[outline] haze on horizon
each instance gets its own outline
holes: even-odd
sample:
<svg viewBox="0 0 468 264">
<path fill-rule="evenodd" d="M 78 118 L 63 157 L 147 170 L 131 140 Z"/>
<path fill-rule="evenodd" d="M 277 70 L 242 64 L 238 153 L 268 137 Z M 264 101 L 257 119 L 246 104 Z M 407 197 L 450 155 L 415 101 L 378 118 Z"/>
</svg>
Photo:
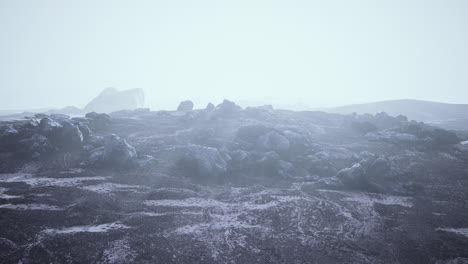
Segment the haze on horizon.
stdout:
<svg viewBox="0 0 468 264">
<path fill-rule="evenodd" d="M 224 99 L 270 102 L 281 104 L 301 103 L 320 107 L 406 98 L 453 103 L 468 103 L 468 17 L 468 2 L 462 0 L 440 1 L 407 0 L 277 1 L 215 1 L 127 1 L 113 0 L 99 1 L 5 0 L 0 2 L 0 109 L 28 109 L 74 105 L 82 107 L 105 88 L 111 86 L 119 89 L 144 88 L 147 106 L 155 109 L 175 107 L 180 100 L 192 99 L 199 108 L 209 102 L 218 103 Z"/>
</svg>

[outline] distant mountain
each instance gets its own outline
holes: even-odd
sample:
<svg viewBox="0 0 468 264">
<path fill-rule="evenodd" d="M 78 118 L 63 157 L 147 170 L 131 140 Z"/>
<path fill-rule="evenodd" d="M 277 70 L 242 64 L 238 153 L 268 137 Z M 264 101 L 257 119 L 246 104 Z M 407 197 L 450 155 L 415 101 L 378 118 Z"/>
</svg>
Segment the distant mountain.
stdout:
<svg viewBox="0 0 468 264">
<path fill-rule="evenodd" d="M 84 111 L 87 112 L 95 112 L 108 113 L 121 110 L 132 110 L 138 108 L 142 108 L 144 105 L 144 94 L 143 90 L 138 88 L 129 90 L 119 91 L 116 89 L 111 87 L 103 90 L 100 94 L 85 106 Z"/>
<path fill-rule="evenodd" d="M 358 104 L 332 108 L 322 109 L 327 112 L 343 114 L 349 114 L 353 113 L 362 114 L 366 113 L 373 114 L 381 112 L 385 112 L 390 115 L 394 116 L 401 115 L 405 115 L 410 119 L 435 124 L 448 129 L 468 130 L 468 104 L 453 104 L 405 99 L 403 100 L 393 100 L 362 104 Z"/>
</svg>

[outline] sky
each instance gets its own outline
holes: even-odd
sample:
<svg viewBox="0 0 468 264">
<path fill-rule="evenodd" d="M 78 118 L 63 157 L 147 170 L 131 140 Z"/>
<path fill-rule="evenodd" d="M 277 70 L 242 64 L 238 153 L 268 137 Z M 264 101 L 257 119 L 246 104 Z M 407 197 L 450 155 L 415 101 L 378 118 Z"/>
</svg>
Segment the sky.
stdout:
<svg viewBox="0 0 468 264">
<path fill-rule="evenodd" d="M 175 108 L 180 100 L 191 99 L 200 109 L 209 102 L 218 103 L 225 99 L 282 104 L 302 104 L 319 107 L 397 99 L 415 99 L 453 103 L 468 103 L 468 0 L 282 0 L 237 0 L 233 1 L 213 0 L 133 0 L 76 0 L 0 0 L 0 109 L 27 109 L 70 106 L 82 107 L 106 87 L 121 89 L 143 88 L 146 95 L 146 105 L 154 109 Z"/>
</svg>

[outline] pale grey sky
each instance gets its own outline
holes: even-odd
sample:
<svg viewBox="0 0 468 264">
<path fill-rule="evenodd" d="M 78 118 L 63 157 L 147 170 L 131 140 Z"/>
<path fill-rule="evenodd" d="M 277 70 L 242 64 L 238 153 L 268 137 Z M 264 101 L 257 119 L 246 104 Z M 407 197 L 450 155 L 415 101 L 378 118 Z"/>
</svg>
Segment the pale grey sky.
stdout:
<svg viewBox="0 0 468 264">
<path fill-rule="evenodd" d="M 116 0 L 0 0 L 0 109 L 8 109 L 75 106 L 82 107 L 103 89 L 110 86 L 120 89 L 142 88 L 146 91 L 147 105 L 153 108 L 175 107 L 178 101 L 189 98 L 204 106 L 207 101 L 218 102 L 225 98 L 282 103 L 304 103 L 317 106 L 324 106 L 407 98 L 468 104 L 468 0 L 316 0 L 237 0 L 233 1 L 211 0 L 124 1 Z"/>
</svg>

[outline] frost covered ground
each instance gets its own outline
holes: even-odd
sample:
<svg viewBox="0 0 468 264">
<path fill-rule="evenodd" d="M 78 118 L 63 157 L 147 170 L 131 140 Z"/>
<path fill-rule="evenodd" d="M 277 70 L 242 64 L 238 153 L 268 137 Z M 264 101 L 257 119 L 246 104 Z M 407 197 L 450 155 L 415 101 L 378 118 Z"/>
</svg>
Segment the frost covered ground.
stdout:
<svg viewBox="0 0 468 264">
<path fill-rule="evenodd" d="M 28 156 L 24 152 L 1 151 L 0 196 L 0 263 L 468 263 L 468 148 L 465 143 L 452 143 L 448 133 L 429 130 L 420 124 L 385 116 L 344 116 L 310 112 L 301 113 L 268 109 L 237 109 L 232 113 L 218 106 L 213 113 L 206 110 L 183 113 L 160 112 L 116 118 L 104 129 L 93 131 L 95 138 L 84 141 L 78 149 Z M 94 142 L 111 133 L 126 139 L 125 143 L 116 137 L 111 138 L 123 153 L 112 157 L 120 162 L 127 161 L 130 167 L 121 167 L 105 156 L 106 147 Z M 97 156 L 103 159 L 89 161 Z M 91 162 L 103 162 L 101 166 Z"/>
</svg>

